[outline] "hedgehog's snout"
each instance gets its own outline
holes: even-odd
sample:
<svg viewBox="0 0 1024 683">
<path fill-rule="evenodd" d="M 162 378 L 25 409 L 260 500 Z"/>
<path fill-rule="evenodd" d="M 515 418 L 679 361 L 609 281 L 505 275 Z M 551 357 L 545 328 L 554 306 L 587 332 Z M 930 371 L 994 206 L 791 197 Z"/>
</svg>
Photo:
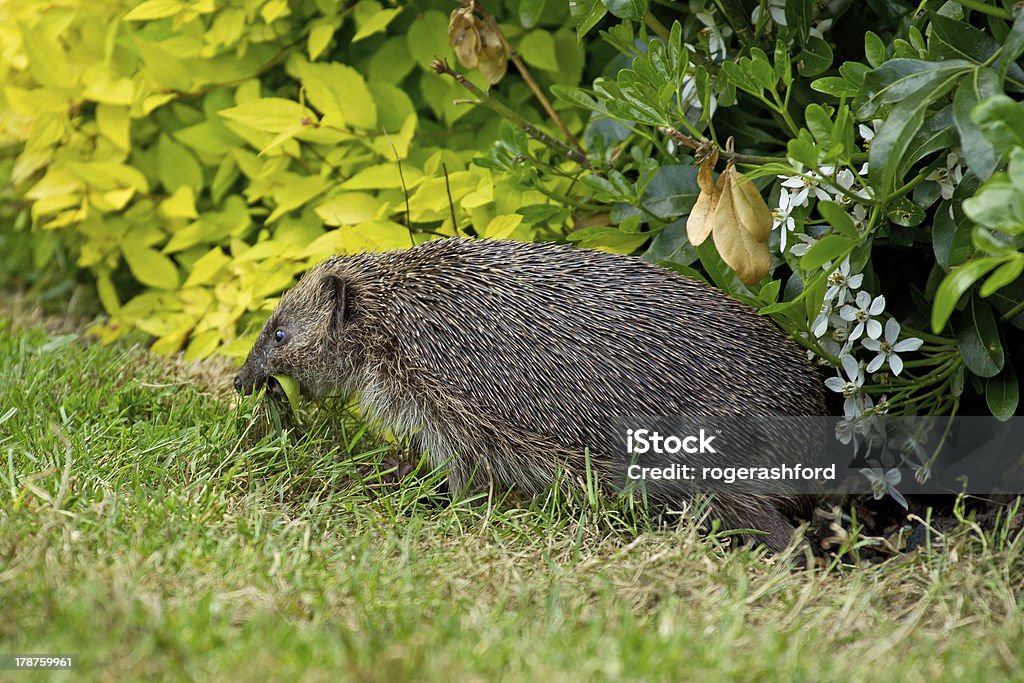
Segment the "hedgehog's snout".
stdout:
<svg viewBox="0 0 1024 683">
<path fill-rule="evenodd" d="M 252 394 L 266 385 L 269 389 L 269 378 L 265 373 L 254 371 L 251 366 L 251 362 L 246 362 L 236 375 L 233 381 L 233 386 L 236 391 L 242 394 L 247 395 Z M 283 392 L 279 384 L 275 383 L 279 390 Z"/>
</svg>

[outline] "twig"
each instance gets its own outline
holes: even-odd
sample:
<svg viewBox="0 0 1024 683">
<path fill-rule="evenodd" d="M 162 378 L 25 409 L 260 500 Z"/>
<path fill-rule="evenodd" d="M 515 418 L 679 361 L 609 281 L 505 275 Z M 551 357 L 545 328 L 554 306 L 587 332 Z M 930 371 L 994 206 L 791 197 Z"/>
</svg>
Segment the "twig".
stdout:
<svg viewBox="0 0 1024 683">
<path fill-rule="evenodd" d="M 450 180 L 446 164 L 442 162 L 442 167 L 444 174 L 446 190 L 451 214 L 453 232 L 455 236 L 459 236 L 458 227 L 450 185 Z"/>
<path fill-rule="evenodd" d="M 383 130 L 385 136 L 395 155 L 402 187 L 404 194 L 406 212 L 405 217 L 406 226 L 408 231 L 412 247 L 416 246 L 413 230 L 411 224 L 411 215 L 409 201 L 409 192 L 404 177 L 401 159 L 396 147 L 387 132 L 385 127 Z"/>
<path fill-rule="evenodd" d="M 716 149 L 717 145 L 712 141 L 706 139 L 698 140 L 681 132 L 677 129 L 669 127 L 660 127 L 658 131 L 668 136 L 677 143 L 696 151 L 698 160 L 707 157 Z M 738 163 L 751 164 L 788 163 L 788 158 L 782 157 L 744 154 L 718 148 L 718 152 L 722 160 Z M 861 163 L 868 160 L 868 153 L 854 153 L 849 156 L 851 163 Z"/>
<path fill-rule="evenodd" d="M 478 103 L 492 110 L 521 129 L 530 136 L 539 141 L 554 151 L 562 155 L 581 166 L 588 169 L 592 168 L 590 161 L 582 152 L 555 138 L 543 132 L 520 115 L 497 100 L 491 97 L 457 71 L 453 70 L 445 59 L 436 59 L 431 62 L 431 67 L 436 73 L 450 76 L 458 83 L 468 90 L 475 96 Z"/>
</svg>

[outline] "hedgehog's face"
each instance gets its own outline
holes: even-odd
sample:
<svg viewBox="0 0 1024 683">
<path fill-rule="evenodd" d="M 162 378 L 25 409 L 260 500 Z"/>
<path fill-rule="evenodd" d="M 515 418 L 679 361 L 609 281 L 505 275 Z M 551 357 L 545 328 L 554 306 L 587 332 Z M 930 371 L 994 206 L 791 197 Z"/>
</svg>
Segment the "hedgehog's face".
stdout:
<svg viewBox="0 0 1024 683">
<path fill-rule="evenodd" d="M 275 395 L 283 396 L 283 390 L 273 375 L 286 375 L 297 381 L 302 394 L 313 398 L 337 393 L 344 383 L 347 367 L 351 364 L 338 357 L 346 347 L 345 338 L 352 307 L 350 292 L 341 278 L 317 268 L 310 272 L 291 290 L 286 293 L 260 332 L 243 366 L 233 381 L 235 390 L 248 394 L 264 386 Z"/>
</svg>

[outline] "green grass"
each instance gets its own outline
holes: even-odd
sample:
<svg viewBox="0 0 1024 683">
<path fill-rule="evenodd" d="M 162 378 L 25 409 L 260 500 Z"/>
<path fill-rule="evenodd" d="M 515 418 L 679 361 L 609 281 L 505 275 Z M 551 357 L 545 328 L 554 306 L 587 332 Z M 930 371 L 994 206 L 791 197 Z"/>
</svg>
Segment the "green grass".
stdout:
<svg viewBox="0 0 1024 683">
<path fill-rule="evenodd" d="M 434 492 L 434 480 L 425 475 L 390 489 L 375 483 L 367 465 L 385 458 L 388 449 L 340 416 L 337 406 L 305 413 L 302 436 L 263 429 L 265 414 L 254 402 L 233 408 L 230 396 L 126 346 L 105 347 L 0 320 L 0 652 L 79 653 L 80 670 L 47 674 L 0 673 L 10 680 L 321 680 L 809 680 L 1020 680 L 1024 649 L 1021 538 L 1003 528 L 983 532 L 968 525 L 947 533 L 943 545 L 878 564 L 792 572 L 789 562 L 749 549 L 729 550 L 687 524 L 668 530 L 646 528 L 620 509 L 542 501 L 451 506 Z"/>
</svg>

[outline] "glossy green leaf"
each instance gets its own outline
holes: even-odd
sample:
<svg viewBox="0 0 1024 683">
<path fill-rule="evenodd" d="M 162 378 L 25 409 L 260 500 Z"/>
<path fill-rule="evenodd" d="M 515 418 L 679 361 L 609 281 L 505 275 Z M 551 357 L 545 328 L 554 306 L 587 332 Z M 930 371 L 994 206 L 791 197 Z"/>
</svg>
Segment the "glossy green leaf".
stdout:
<svg viewBox="0 0 1024 683">
<path fill-rule="evenodd" d="M 987 380 L 985 384 L 985 394 L 986 402 L 992 414 L 1000 420 L 1004 421 L 1015 415 L 1019 402 L 1019 386 L 1016 374 L 1008 364 L 999 374 Z"/>
<path fill-rule="evenodd" d="M 599 0 L 569 0 L 570 13 L 577 30 L 578 39 L 582 40 L 585 35 L 606 15 L 608 11 L 604 4 Z"/>
<path fill-rule="evenodd" d="M 284 392 L 291 411 L 294 418 L 298 419 L 299 415 L 298 408 L 301 394 L 298 381 L 289 376 L 279 374 L 271 375 L 280 385 Z"/>
<path fill-rule="evenodd" d="M 992 377 L 998 374 L 1003 368 L 1005 358 L 997 324 L 991 306 L 976 296 L 971 296 L 960 320 L 956 326 L 958 347 L 965 364 L 970 371 L 980 377 Z"/>
<path fill-rule="evenodd" d="M 997 74 L 989 68 L 979 68 L 961 80 L 954 97 L 953 112 L 956 127 L 959 133 L 962 151 L 968 165 L 976 176 L 984 181 L 991 175 L 996 165 L 996 153 L 990 141 L 985 137 L 977 123 L 972 120 L 971 115 L 978 103 L 1001 92 Z"/>
<path fill-rule="evenodd" d="M 800 267 L 804 270 L 814 270 L 850 252 L 857 242 L 840 235 L 826 235 L 815 242 L 800 259 Z"/>
<path fill-rule="evenodd" d="M 942 281 L 936 291 L 932 312 L 931 320 L 932 330 L 937 334 L 941 332 L 963 294 L 975 283 L 1000 264 L 1003 259 L 986 257 L 970 261 L 952 270 Z"/>
<path fill-rule="evenodd" d="M 620 19 L 633 20 L 642 20 L 648 9 L 648 0 L 601 0 L 602 3 L 609 12 Z"/>
</svg>

